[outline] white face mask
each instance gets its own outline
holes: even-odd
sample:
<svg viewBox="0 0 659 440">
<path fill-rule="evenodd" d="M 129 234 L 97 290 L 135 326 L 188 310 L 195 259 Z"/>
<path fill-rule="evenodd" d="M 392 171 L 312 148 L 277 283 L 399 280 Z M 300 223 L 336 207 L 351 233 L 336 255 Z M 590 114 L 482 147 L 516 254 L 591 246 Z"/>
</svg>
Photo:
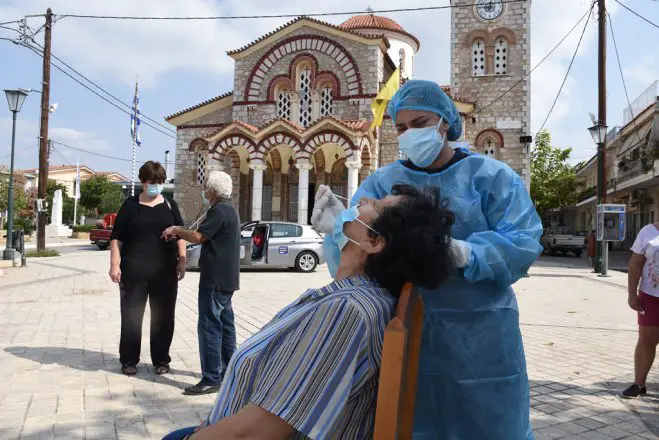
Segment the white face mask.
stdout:
<svg viewBox="0 0 659 440">
<path fill-rule="evenodd" d="M 443 120 L 441 118 L 437 125 L 431 127 L 415 128 L 408 129 L 398 137 L 400 151 L 416 166 L 422 168 L 427 168 L 436 160 L 445 144 L 445 137 L 442 137 L 438 131 L 441 126 Z"/>
</svg>

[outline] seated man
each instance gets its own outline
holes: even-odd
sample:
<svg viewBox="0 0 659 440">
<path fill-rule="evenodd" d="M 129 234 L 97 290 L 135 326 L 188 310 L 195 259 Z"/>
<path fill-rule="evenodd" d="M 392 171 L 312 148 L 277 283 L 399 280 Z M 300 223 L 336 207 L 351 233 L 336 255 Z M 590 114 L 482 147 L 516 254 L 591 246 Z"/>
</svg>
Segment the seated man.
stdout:
<svg viewBox="0 0 659 440">
<path fill-rule="evenodd" d="M 252 239 L 253 243 L 252 260 L 259 260 L 263 255 L 264 246 L 265 238 L 265 233 L 261 228 L 257 228 Z"/>
<path fill-rule="evenodd" d="M 341 257 L 335 281 L 325 287 L 308 290 L 296 301 L 281 311 L 263 328 L 238 348 L 229 365 L 214 406 L 207 419 L 197 430 L 193 426 L 167 435 L 164 440 L 261 438 L 274 439 L 297 439 L 372 438 L 384 331 L 394 314 L 397 298 L 404 283 L 409 281 L 423 287 L 436 288 L 448 278 L 452 267 L 449 254 L 450 230 L 454 216 L 443 208 L 436 190 L 420 191 L 411 186 L 402 185 L 393 187 L 392 195 L 380 200 L 362 199 L 359 205 L 341 212 L 331 237 L 341 247 Z"/>
</svg>

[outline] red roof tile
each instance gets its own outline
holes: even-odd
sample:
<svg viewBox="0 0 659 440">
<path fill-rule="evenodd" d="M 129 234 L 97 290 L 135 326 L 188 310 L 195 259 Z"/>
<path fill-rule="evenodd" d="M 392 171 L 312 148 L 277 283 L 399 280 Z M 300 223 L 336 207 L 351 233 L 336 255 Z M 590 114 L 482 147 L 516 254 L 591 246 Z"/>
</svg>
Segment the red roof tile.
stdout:
<svg viewBox="0 0 659 440">
<path fill-rule="evenodd" d="M 358 36 L 375 40 L 384 40 L 387 46 L 389 46 L 388 39 L 383 35 L 375 35 L 354 31 L 340 26 L 334 25 L 311 17 L 301 16 L 294 19 L 270 32 L 262 36 L 248 44 L 236 50 L 227 51 L 227 55 L 233 55 L 242 52 L 273 35 L 298 22 L 304 20 L 309 21 Z"/>
<path fill-rule="evenodd" d="M 356 31 L 371 30 L 383 30 L 395 32 L 406 36 L 414 40 L 417 46 L 417 50 L 420 46 L 420 42 L 416 37 L 404 30 L 402 26 L 401 26 L 393 20 L 389 18 L 372 14 L 367 14 L 365 15 L 357 15 L 350 18 L 341 24 L 339 27 L 348 30 Z"/>
<path fill-rule="evenodd" d="M 198 104 L 192 106 L 165 117 L 165 121 L 181 115 L 195 109 L 202 107 L 211 103 L 215 102 L 232 95 L 234 92 L 228 92 L 213 98 L 211 98 Z"/>
</svg>

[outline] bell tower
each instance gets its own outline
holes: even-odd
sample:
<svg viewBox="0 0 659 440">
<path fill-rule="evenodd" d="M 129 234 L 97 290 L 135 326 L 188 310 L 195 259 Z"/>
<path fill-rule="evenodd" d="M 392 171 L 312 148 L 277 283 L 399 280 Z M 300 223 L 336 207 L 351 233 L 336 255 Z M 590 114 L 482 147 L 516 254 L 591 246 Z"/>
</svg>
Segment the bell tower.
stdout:
<svg viewBox="0 0 659 440">
<path fill-rule="evenodd" d="M 505 2 L 501 0 L 452 0 L 451 20 L 451 95 L 476 103 L 472 116 L 465 117 L 465 138 L 476 152 L 488 155 L 503 161 L 520 174 L 529 189 L 530 183 L 530 143 L 527 137 L 530 133 L 530 78 L 523 78 L 530 71 L 530 24 L 531 0 L 523 0 L 516 2 Z M 500 96 L 512 88 L 504 97 Z"/>
</svg>

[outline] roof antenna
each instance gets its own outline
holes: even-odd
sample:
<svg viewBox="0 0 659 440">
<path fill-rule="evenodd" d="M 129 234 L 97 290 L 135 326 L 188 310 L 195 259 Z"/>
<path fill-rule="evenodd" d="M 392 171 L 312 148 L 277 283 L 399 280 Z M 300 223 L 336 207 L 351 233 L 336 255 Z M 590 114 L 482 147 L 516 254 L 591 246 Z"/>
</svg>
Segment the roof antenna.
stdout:
<svg viewBox="0 0 659 440">
<path fill-rule="evenodd" d="M 369 5 L 366 10 L 367 13 L 373 15 L 373 10 Z"/>
</svg>

